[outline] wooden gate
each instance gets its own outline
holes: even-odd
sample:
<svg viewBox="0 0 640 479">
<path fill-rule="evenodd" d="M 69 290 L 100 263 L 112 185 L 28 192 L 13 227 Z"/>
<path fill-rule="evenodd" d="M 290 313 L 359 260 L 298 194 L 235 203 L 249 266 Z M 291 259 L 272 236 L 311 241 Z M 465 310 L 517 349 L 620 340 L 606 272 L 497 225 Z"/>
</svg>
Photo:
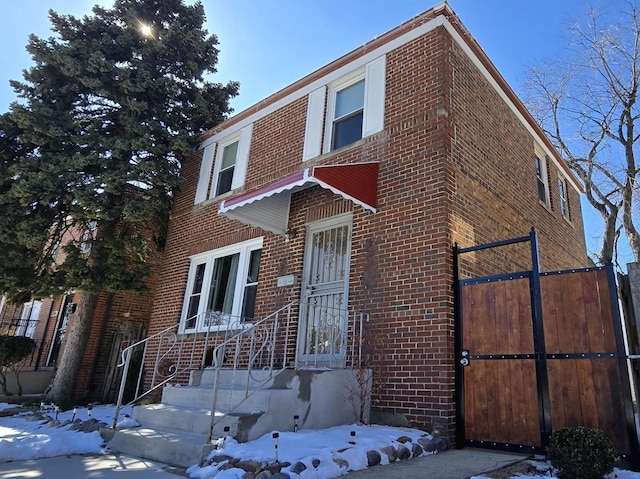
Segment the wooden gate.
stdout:
<svg viewBox="0 0 640 479">
<path fill-rule="evenodd" d="M 582 426 L 601 429 L 612 439 L 620 455 L 640 457 L 634 420 L 628 372 L 612 266 L 540 274 L 536 235 L 533 230 L 530 236 L 471 248 L 455 248 L 456 264 L 460 254 L 522 242 L 531 242 L 532 271 L 488 277 L 457 280 L 457 385 L 457 444 L 529 452 L 545 453 L 552 431 L 565 427 Z"/>
</svg>

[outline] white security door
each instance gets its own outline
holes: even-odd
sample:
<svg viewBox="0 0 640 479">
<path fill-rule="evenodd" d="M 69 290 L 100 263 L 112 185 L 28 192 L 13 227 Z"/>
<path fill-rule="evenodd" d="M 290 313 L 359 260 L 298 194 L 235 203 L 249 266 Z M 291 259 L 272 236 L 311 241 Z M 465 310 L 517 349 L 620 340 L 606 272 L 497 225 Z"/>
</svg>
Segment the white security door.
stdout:
<svg viewBox="0 0 640 479">
<path fill-rule="evenodd" d="M 308 227 L 305 252 L 298 343 L 299 361 L 303 363 L 323 363 L 333 365 L 344 362 L 347 337 L 347 321 L 348 289 L 351 241 L 351 215 L 337 220 L 316 223 Z"/>
</svg>

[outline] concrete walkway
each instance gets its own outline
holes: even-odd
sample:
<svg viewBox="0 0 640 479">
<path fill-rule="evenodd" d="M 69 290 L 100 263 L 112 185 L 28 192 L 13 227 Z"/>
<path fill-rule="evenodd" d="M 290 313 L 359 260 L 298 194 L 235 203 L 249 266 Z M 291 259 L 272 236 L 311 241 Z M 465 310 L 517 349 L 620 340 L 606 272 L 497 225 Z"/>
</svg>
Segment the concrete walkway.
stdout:
<svg viewBox="0 0 640 479">
<path fill-rule="evenodd" d="M 476 449 L 467 448 L 460 450 L 450 450 L 436 454 L 412 459 L 383 466 L 377 466 L 347 474 L 349 479 L 466 479 L 472 476 L 476 476 L 517 463 L 529 457 L 527 455 Z"/>
<path fill-rule="evenodd" d="M 111 454 L 102 455 L 77 455 L 0 463 L 0 479 L 34 478 L 51 479 L 82 479 L 86 478 L 97 479 L 179 479 L 187 477 L 184 470 L 144 459 Z"/>
<path fill-rule="evenodd" d="M 104 455 L 76 455 L 51 458 L 0 463 L 0 479 L 32 478 L 61 479 L 89 478 L 96 479 L 176 479 L 187 477 L 183 469 L 176 468 L 156 462 L 123 455 L 106 454 Z M 503 467 L 522 460 L 527 456 L 522 455 L 473 449 L 468 448 L 463 450 L 453 450 L 382 466 L 376 466 L 360 471 L 352 472 L 347 475 L 349 479 L 464 479 Z"/>
</svg>

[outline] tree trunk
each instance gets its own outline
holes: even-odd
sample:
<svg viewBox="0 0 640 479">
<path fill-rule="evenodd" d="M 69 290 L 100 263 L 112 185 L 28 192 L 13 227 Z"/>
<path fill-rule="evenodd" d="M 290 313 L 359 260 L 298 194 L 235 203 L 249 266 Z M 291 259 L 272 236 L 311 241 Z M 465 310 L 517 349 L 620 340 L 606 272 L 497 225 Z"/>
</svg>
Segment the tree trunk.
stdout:
<svg viewBox="0 0 640 479">
<path fill-rule="evenodd" d="M 88 341 L 99 296 L 99 292 L 80 291 L 75 313 L 69 320 L 66 331 L 67 331 L 64 347 L 59 365 L 54 377 L 50 391 L 47 395 L 47 399 L 58 404 L 70 405 L 75 398 L 76 381 L 82 366 L 85 351 Z"/>
</svg>

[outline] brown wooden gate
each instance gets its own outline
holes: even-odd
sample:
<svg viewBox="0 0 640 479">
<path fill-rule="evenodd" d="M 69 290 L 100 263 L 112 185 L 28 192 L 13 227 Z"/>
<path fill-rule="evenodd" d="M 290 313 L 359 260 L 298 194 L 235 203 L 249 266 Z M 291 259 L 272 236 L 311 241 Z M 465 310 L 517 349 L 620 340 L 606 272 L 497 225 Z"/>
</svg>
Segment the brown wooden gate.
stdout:
<svg viewBox="0 0 640 479">
<path fill-rule="evenodd" d="M 601 429 L 611 438 L 620 454 L 631 457 L 640 456 L 634 421 L 628 372 L 612 266 L 540 274 L 535 231 L 530 236 L 497 243 L 456 250 L 456 257 L 467 252 L 527 241 L 531 243 L 532 271 L 457 281 L 457 352 L 459 361 L 457 373 L 458 444 L 530 452 L 544 453 L 552 431 L 565 427 L 582 426 Z"/>
</svg>

